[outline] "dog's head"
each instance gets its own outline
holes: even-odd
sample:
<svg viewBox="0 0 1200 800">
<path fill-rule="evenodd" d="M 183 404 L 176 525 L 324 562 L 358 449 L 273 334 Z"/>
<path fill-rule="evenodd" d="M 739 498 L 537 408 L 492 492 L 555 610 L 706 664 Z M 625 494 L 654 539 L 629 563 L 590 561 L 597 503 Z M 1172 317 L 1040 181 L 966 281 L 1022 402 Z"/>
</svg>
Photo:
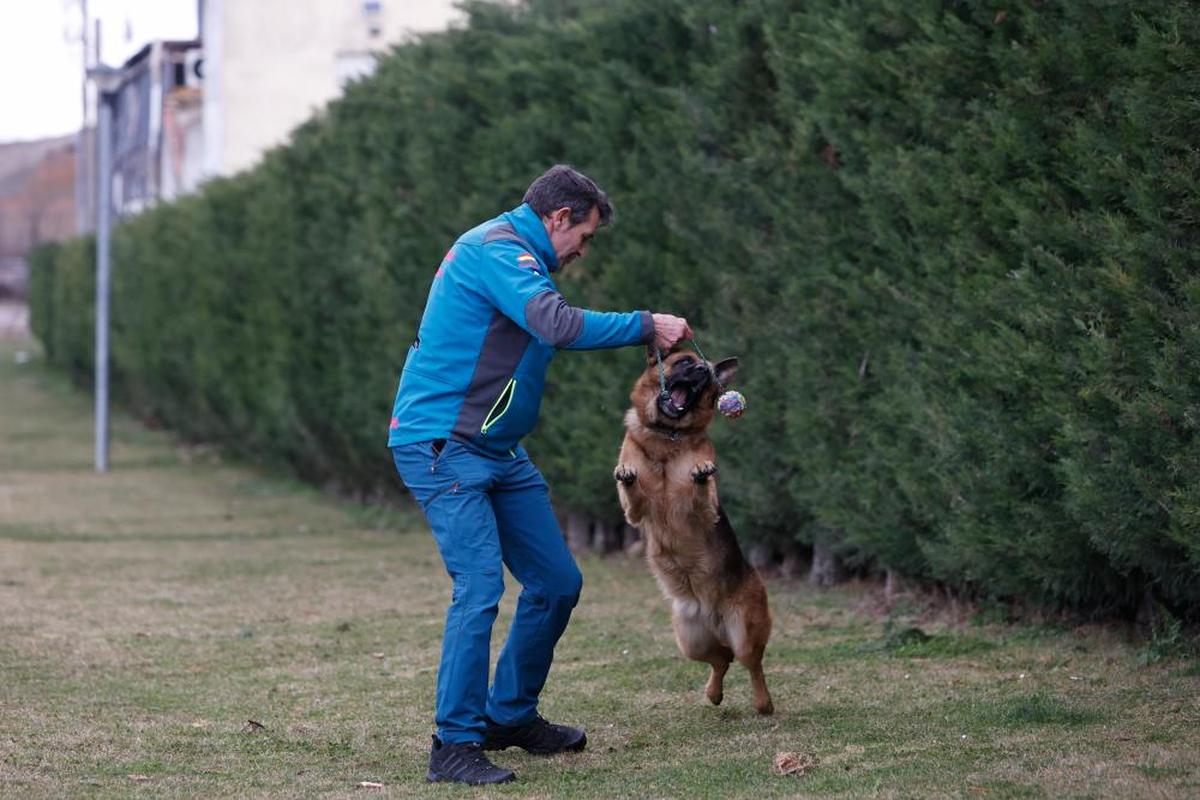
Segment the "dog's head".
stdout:
<svg viewBox="0 0 1200 800">
<path fill-rule="evenodd" d="M 653 348 L 648 348 L 647 367 L 633 388 L 631 399 L 639 419 L 644 425 L 677 429 L 704 429 L 711 423 L 718 395 L 735 376 L 739 366 L 737 358 L 728 358 L 712 364 L 688 349 L 674 350 L 663 357 L 661 381 L 658 359 Z M 661 389 L 665 380 L 665 394 Z"/>
</svg>

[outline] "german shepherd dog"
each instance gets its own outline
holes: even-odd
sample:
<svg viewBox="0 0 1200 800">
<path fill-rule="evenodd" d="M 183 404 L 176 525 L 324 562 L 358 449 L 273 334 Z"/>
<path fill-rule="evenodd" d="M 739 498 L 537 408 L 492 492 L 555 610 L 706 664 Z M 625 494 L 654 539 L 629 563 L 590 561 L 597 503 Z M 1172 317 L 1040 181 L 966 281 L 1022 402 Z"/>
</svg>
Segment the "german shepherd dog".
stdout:
<svg viewBox="0 0 1200 800">
<path fill-rule="evenodd" d="M 672 623 L 679 649 L 685 657 L 712 665 L 705 694 L 714 705 L 722 703 L 724 676 L 735 657 L 750 673 L 755 710 L 770 715 L 774 709 L 761 664 L 772 626 L 764 584 L 756 570 L 746 561 L 718 499 L 715 451 L 706 431 L 713 418 L 719 389 L 731 380 L 739 367 L 736 357 L 711 364 L 689 350 L 672 351 L 661 364 L 667 391 L 661 393 L 659 364 L 654 350 L 650 348 L 647 367 L 631 391 L 632 406 L 625 415 L 626 431 L 614 477 L 626 521 L 642 531 L 649 565 L 672 608 Z"/>
</svg>

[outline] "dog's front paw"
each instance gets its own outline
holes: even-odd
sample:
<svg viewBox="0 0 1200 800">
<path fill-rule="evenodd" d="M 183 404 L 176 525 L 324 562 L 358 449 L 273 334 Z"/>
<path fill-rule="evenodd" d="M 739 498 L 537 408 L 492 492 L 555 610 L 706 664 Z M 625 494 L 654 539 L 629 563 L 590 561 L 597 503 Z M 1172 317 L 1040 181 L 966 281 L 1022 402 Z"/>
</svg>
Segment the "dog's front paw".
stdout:
<svg viewBox="0 0 1200 800">
<path fill-rule="evenodd" d="M 690 474 L 694 483 L 701 484 L 707 483 L 709 477 L 718 473 L 718 467 L 711 461 L 706 461 L 700 463 L 693 467 Z"/>
<path fill-rule="evenodd" d="M 625 464 L 618 464 L 614 471 L 613 476 L 615 480 L 627 486 L 633 484 L 637 478 L 637 471 L 633 468 Z"/>
</svg>

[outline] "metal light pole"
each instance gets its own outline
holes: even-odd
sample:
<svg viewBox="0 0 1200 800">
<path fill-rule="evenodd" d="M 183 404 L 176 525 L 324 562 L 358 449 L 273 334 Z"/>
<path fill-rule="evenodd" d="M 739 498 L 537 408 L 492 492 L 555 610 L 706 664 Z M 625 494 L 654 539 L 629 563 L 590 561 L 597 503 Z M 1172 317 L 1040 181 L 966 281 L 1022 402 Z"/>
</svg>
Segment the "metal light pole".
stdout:
<svg viewBox="0 0 1200 800">
<path fill-rule="evenodd" d="M 111 277 L 110 244 L 112 197 L 112 136 L 114 109 L 122 75 L 121 71 L 105 67 L 89 70 L 89 76 L 96 81 L 98 92 L 98 181 L 96 245 L 95 350 L 95 470 L 102 473 L 108 471 L 109 461 L 109 318 Z"/>
</svg>

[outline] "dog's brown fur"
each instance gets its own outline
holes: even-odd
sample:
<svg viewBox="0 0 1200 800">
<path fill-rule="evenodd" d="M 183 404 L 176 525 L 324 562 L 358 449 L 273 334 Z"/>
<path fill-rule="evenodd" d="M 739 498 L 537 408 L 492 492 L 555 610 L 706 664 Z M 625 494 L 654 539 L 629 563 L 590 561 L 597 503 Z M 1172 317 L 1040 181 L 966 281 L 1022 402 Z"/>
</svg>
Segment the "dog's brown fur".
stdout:
<svg viewBox="0 0 1200 800">
<path fill-rule="evenodd" d="M 651 350 L 648 366 L 631 391 L 632 406 L 625 416 L 626 431 L 614 477 L 627 522 L 640 529 L 645 541 L 648 564 L 672 607 L 672 622 L 680 652 L 690 659 L 709 663 L 713 669 L 704 691 L 714 706 L 723 700 L 723 678 L 735 657 L 750 672 L 755 710 L 771 715 L 773 706 L 761 664 L 772 626 L 765 587 L 757 571 L 746 561 L 718 500 L 715 450 L 706 432 L 713 418 L 718 383 L 712 380 L 695 396 L 686 412 L 674 420 L 661 408 L 659 363 Z M 702 364 L 724 385 L 737 370 L 736 358 L 710 365 L 688 350 L 671 353 L 663 362 L 669 387 L 689 371 L 697 375 Z"/>
</svg>

